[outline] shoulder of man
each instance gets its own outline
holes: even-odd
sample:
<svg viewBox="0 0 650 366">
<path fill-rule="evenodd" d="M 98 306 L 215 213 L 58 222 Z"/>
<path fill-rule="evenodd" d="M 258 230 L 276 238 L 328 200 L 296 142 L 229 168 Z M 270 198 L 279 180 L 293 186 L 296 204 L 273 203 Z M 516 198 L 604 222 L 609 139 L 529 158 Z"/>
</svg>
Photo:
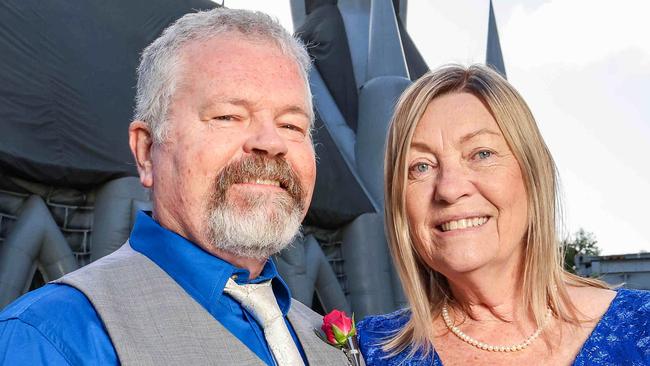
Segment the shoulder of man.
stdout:
<svg viewBox="0 0 650 366">
<path fill-rule="evenodd" d="M 290 311 L 295 315 L 300 317 L 300 319 L 312 322 L 321 322 L 323 317 L 323 316 L 314 311 L 306 305 L 301 302 L 297 300 L 292 298 L 291 303 Z"/>
<path fill-rule="evenodd" d="M 0 333 L 2 347 L 20 347 L 21 353 L 25 353 L 24 357 L 33 357 L 37 360 L 39 356 L 49 357 L 53 353 L 57 353 L 71 364 L 83 364 L 85 360 L 100 359 L 109 356 L 105 361 L 113 360 L 110 356 L 114 354 L 96 346 L 103 345 L 112 350 L 112 345 L 100 319 L 94 308 L 84 294 L 72 287 L 60 284 L 48 284 L 24 295 L 6 307 L 0 314 L 0 326 L 5 330 Z M 6 354 L 12 353 L 12 349 L 6 349 Z"/>
<path fill-rule="evenodd" d="M 95 311 L 85 295 L 76 289 L 67 285 L 57 284 L 46 284 L 45 286 L 30 292 L 22 296 L 6 307 L 0 314 L 0 321 L 6 321 L 15 319 L 32 326 L 38 329 L 47 326 L 65 326 L 67 321 L 78 316 L 85 316 L 92 315 L 99 320 Z"/>
<path fill-rule="evenodd" d="M 317 338 L 314 333 L 314 329 L 320 329 L 323 317 L 304 304 L 297 300 L 291 298 L 291 306 L 288 315 L 289 320 L 300 339 L 304 337 L 304 335 L 313 336 L 313 338 Z M 322 342 L 319 338 L 318 341 Z"/>
</svg>

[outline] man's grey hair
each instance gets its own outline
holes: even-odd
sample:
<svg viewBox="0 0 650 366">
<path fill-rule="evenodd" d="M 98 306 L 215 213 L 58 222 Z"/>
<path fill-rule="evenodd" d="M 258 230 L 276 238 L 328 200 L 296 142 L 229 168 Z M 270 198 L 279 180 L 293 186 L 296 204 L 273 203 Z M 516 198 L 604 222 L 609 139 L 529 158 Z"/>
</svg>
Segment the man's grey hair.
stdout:
<svg viewBox="0 0 650 366">
<path fill-rule="evenodd" d="M 306 85 L 308 113 L 313 117 L 311 93 L 308 82 L 308 74 L 311 64 L 309 56 L 302 42 L 289 33 L 273 18 L 261 12 L 237 9 L 217 8 L 212 10 L 193 13 L 185 15 L 163 31 L 162 35 L 143 50 L 140 64 L 137 71 L 138 75 L 135 112 L 134 119 L 146 122 L 152 133 L 154 142 L 160 143 L 165 140 L 168 128 L 166 121 L 169 107 L 173 97 L 179 76 L 181 49 L 189 43 L 209 40 L 227 33 L 236 33 L 253 40 L 271 41 L 286 55 L 296 61 Z"/>
</svg>

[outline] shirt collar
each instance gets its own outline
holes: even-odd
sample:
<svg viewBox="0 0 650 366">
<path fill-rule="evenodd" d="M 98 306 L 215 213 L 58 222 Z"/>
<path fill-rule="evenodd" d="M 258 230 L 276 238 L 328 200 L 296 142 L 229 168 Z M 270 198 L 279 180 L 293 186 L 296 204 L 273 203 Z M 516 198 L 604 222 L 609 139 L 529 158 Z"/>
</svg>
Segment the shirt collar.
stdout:
<svg viewBox="0 0 650 366">
<path fill-rule="evenodd" d="M 253 280 L 249 280 L 249 270 L 236 267 L 228 262 L 205 251 L 189 240 L 161 226 L 147 213 L 140 211 L 137 215 L 135 224 L 130 236 L 129 242 L 133 249 L 145 255 L 162 269 L 199 303 L 209 311 L 214 305 L 223 292 L 228 277 L 236 276 L 237 284 L 257 283 L 272 279 L 272 287 L 280 308 L 284 315 L 289 311 L 291 296 L 288 286 L 280 277 L 272 260 L 267 260 L 260 275 Z"/>
</svg>

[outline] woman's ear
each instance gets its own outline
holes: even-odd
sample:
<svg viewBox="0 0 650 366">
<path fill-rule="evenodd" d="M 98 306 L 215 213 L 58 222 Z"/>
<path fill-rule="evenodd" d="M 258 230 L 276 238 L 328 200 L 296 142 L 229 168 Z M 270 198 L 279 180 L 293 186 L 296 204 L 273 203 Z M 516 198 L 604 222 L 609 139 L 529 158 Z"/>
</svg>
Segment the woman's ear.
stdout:
<svg viewBox="0 0 650 366">
<path fill-rule="evenodd" d="M 153 167 L 151 155 L 153 140 L 149 125 L 143 121 L 136 120 L 131 123 L 129 127 L 129 144 L 136 163 L 142 185 L 147 188 L 152 188 L 153 184 Z"/>
</svg>

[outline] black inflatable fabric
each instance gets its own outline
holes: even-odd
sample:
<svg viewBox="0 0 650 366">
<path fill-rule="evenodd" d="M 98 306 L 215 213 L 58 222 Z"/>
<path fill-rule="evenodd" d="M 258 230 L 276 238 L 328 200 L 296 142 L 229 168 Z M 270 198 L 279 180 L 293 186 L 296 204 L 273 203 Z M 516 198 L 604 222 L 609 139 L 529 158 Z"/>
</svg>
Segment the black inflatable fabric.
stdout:
<svg viewBox="0 0 650 366">
<path fill-rule="evenodd" d="M 208 0 L 69 0 L 63 1 L 5 0 L 0 2 L 0 173 L 52 185 L 80 188 L 96 185 L 117 177 L 136 174 L 128 148 L 127 129 L 132 117 L 136 75 L 135 71 L 141 50 L 161 33 L 166 26 L 188 12 L 213 8 L 216 4 Z"/>
</svg>

